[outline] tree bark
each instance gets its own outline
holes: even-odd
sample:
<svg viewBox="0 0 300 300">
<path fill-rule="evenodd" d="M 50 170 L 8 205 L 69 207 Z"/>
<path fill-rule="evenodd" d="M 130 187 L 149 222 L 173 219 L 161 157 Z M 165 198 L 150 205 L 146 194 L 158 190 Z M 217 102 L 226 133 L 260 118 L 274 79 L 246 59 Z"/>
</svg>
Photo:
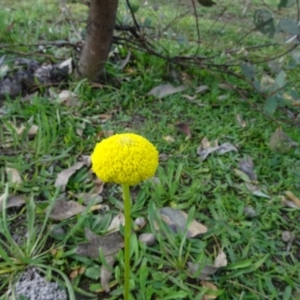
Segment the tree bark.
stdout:
<svg viewBox="0 0 300 300">
<path fill-rule="evenodd" d="M 115 24 L 117 10 L 118 4 L 118 0 L 90 0 L 90 8 L 87 26 L 87 33 L 84 45 L 81 53 L 77 71 L 80 78 L 86 78 L 97 81 L 103 69 L 109 53 L 113 36 L 113 32 Z"/>
</svg>

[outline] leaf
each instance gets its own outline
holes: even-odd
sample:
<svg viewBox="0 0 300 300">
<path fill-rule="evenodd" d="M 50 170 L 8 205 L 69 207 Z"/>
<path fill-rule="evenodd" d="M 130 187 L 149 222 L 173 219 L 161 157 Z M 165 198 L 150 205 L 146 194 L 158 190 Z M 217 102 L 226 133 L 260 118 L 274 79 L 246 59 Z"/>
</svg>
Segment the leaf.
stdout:
<svg viewBox="0 0 300 300">
<path fill-rule="evenodd" d="M 236 115 L 236 120 L 240 127 L 245 128 L 247 125 L 246 121 L 243 120 L 241 115 L 239 114 Z"/>
<path fill-rule="evenodd" d="M 277 26 L 277 32 L 282 32 L 288 34 L 292 36 L 298 35 L 299 33 L 299 29 L 297 23 L 293 20 L 289 18 L 284 18 L 280 20 Z"/>
<path fill-rule="evenodd" d="M 168 135 L 169 136 L 164 136 L 163 138 L 166 142 L 170 143 L 174 143 L 175 141 L 175 140 L 172 136 Z"/>
<path fill-rule="evenodd" d="M 187 138 L 191 138 L 192 135 L 191 132 L 189 125 L 184 123 L 179 123 L 175 125 L 178 129 L 180 131 L 185 134 Z"/>
<path fill-rule="evenodd" d="M 115 216 L 111 222 L 110 226 L 108 227 L 107 231 L 112 232 L 119 231 L 121 225 L 124 226 L 125 226 L 125 219 L 124 214 L 120 212 L 119 214 Z"/>
<path fill-rule="evenodd" d="M 156 87 L 151 90 L 147 95 L 151 95 L 161 99 L 167 96 L 181 92 L 188 88 L 187 87 L 187 86 L 182 85 L 175 87 L 172 85 L 168 83 L 169 84 L 163 84 Z"/>
<path fill-rule="evenodd" d="M 281 88 L 285 86 L 286 84 L 286 72 L 282 71 L 281 70 L 277 76 L 276 75 L 275 81 L 279 88 Z"/>
<path fill-rule="evenodd" d="M 168 224 L 173 231 L 176 232 L 179 230 L 182 231 L 186 230 L 188 216 L 185 212 L 181 210 L 177 210 L 169 207 L 164 207 L 159 210 L 159 214 L 160 214 L 162 220 L 167 224 Z M 200 223 L 195 220 L 193 220 L 189 226 L 187 234 L 187 237 L 191 238 L 194 237 L 198 236 L 207 232 L 207 227 Z M 156 227 L 158 230 L 158 227 L 156 223 Z"/>
<path fill-rule="evenodd" d="M 206 265 L 204 266 L 198 263 L 196 263 L 188 262 L 188 272 L 193 276 L 197 276 L 198 279 L 205 280 L 209 280 L 211 275 L 215 274 L 220 268 L 228 266 L 227 265 L 227 258 L 225 253 L 221 250 L 220 250 L 216 258 L 215 257 L 214 265 Z"/>
<path fill-rule="evenodd" d="M 125 59 L 119 61 L 118 64 L 120 70 L 123 70 L 125 68 L 129 61 L 131 56 L 131 52 L 129 49 L 127 55 Z"/>
<path fill-rule="evenodd" d="M 240 170 L 249 176 L 249 177 L 252 181 L 256 181 L 257 179 L 257 175 L 253 172 L 254 164 L 252 158 L 249 156 L 248 156 L 245 158 L 240 160 L 239 163 L 239 170 Z"/>
<path fill-rule="evenodd" d="M 52 209 L 49 217 L 54 220 L 61 221 L 72 217 L 78 214 L 83 212 L 86 208 L 74 200 L 66 201 L 61 199 L 57 199 Z"/>
<path fill-rule="evenodd" d="M 108 267 L 104 264 L 102 265 L 101 270 L 100 276 L 101 280 L 101 284 L 103 288 L 107 293 L 110 292 L 109 282 L 112 276 L 112 272 L 111 269 L 112 268 L 115 261 L 116 260 L 114 256 L 111 255 L 106 257 L 106 263 L 110 268 L 106 268 Z"/>
<path fill-rule="evenodd" d="M 224 143 L 220 145 L 217 150 L 216 150 L 218 154 L 222 155 L 229 152 L 233 151 L 238 152 L 237 148 L 233 145 L 230 143 Z"/>
<path fill-rule="evenodd" d="M 95 193 L 89 194 L 91 193 L 81 193 L 76 196 L 80 199 L 82 199 L 84 204 L 86 205 L 90 204 L 88 203 L 92 201 L 95 203 L 93 204 L 101 203 L 103 201 L 103 197 L 102 196 Z"/>
<path fill-rule="evenodd" d="M 22 179 L 18 170 L 14 168 L 6 167 L 5 170 L 8 178 L 10 182 L 17 185 L 22 184 Z"/>
<path fill-rule="evenodd" d="M 85 164 L 85 162 L 81 161 L 80 162 L 76 162 L 74 165 L 69 168 L 62 171 L 57 175 L 57 178 L 55 182 L 55 187 L 62 187 L 60 188 L 64 191 L 68 182 L 70 177 L 78 170 L 82 168 Z"/>
<path fill-rule="evenodd" d="M 100 247 L 102 251 L 104 256 L 107 256 L 115 254 L 121 249 L 123 248 L 124 243 L 122 235 L 118 232 L 117 231 L 112 233 L 101 236 L 99 236 L 95 234 L 91 235 L 88 237 L 89 241 L 90 242 L 79 244 L 76 249 L 76 253 L 83 256 L 93 258 L 99 258 L 99 255 Z"/>
<path fill-rule="evenodd" d="M 99 266 L 95 264 L 93 266 L 89 267 L 85 270 L 85 275 L 89 278 L 96 280 L 100 278 L 100 273 L 101 271 L 100 266 Z"/>
<path fill-rule="evenodd" d="M 277 128 L 275 132 L 271 135 L 269 143 L 270 149 L 275 152 L 282 153 L 286 153 L 293 147 L 299 145 L 295 142 L 283 132 L 283 131 L 280 127 L 278 128 Z"/>
<path fill-rule="evenodd" d="M 278 9 L 283 8 L 287 8 L 292 6 L 297 2 L 294 0 L 280 0 L 279 4 L 278 5 Z"/>
<path fill-rule="evenodd" d="M 9 196 L 6 201 L 6 205 L 5 208 L 17 207 L 22 205 L 26 203 L 24 199 L 20 196 L 15 195 L 13 196 Z M 3 207 L 3 202 L 5 199 L 6 195 L 4 194 L 0 196 L 0 212 L 2 211 Z"/>
<path fill-rule="evenodd" d="M 298 198 L 290 191 L 286 191 L 285 193 L 287 197 L 291 200 L 292 200 L 292 201 L 296 206 L 300 208 L 300 202 L 299 198 Z"/>
<path fill-rule="evenodd" d="M 227 266 L 227 259 L 226 254 L 222 251 L 224 250 L 220 250 L 216 258 L 215 257 L 214 266 L 215 267 L 219 268 Z"/>
<path fill-rule="evenodd" d="M 242 71 L 245 76 L 250 79 L 254 79 L 255 75 L 255 68 L 252 64 L 245 62 L 241 62 L 240 65 Z"/>
<path fill-rule="evenodd" d="M 202 300 L 206 300 L 217 299 L 218 296 L 214 293 L 210 293 L 210 292 L 211 291 L 214 292 L 218 291 L 217 287 L 212 283 L 208 281 L 202 280 L 201 281 L 201 285 L 204 287 L 209 288 L 207 289 L 211 290 L 207 292 L 205 294 L 201 299 Z"/>
<path fill-rule="evenodd" d="M 256 27 L 256 29 L 271 38 L 273 37 L 275 33 L 275 29 L 274 20 L 272 14 L 269 10 L 265 9 L 257 9 L 259 10 L 255 10 L 254 17 L 254 23 Z"/>
<path fill-rule="evenodd" d="M 267 98 L 264 106 L 264 110 L 267 114 L 272 115 L 276 110 L 278 106 L 278 98 L 276 96 L 272 96 Z"/>
<path fill-rule="evenodd" d="M 63 104 L 63 102 L 66 106 L 71 107 L 78 106 L 80 103 L 77 94 L 68 90 L 62 90 L 58 95 L 57 101 L 59 104 Z"/>
<path fill-rule="evenodd" d="M 195 93 L 203 93 L 209 89 L 210 88 L 206 85 L 202 85 L 198 87 L 197 87 L 195 91 Z"/>
<path fill-rule="evenodd" d="M 210 7 L 214 5 L 216 5 L 216 3 L 214 1 L 210 0 L 198 0 L 199 4 L 201 4 L 201 5 L 206 7 Z"/>
</svg>

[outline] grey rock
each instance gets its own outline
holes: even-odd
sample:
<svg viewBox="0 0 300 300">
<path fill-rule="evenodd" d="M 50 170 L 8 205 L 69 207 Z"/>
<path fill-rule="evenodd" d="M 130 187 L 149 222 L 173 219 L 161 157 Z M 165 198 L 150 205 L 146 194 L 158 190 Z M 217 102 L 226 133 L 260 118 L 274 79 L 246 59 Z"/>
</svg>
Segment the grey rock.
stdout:
<svg viewBox="0 0 300 300">
<path fill-rule="evenodd" d="M 18 280 L 14 286 L 14 293 L 11 291 L 9 291 L 9 300 L 13 300 L 14 299 L 18 300 L 22 297 L 31 300 L 67 300 L 67 295 L 66 291 L 55 282 L 48 282 L 45 278 L 41 276 L 35 268 L 28 268 L 22 275 Z"/>
</svg>

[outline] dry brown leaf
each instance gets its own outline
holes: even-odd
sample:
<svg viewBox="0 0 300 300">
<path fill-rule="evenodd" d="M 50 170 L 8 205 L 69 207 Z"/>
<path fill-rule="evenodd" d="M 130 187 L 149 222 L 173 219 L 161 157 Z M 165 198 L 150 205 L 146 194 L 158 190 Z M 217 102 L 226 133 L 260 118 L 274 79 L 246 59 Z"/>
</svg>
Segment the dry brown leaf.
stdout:
<svg viewBox="0 0 300 300">
<path fill-rule="evenodd" d="M 107 230 L 108 232 L 112 232 L 119 231 L 120 227 L 120 225 L 125 226 L 125 218 L 123 213 L 119 213 L 119 214 L 115 216 L 111 222 L 111 223 Z"/>
<path fill-rule="evenodd" d="M 224 143 L 220 145 L 218 145 L 218 140 L 212 141 L 211 142 L 206 138 L 208 137 L 204 137 L 201 142 L 197 149 L 197 153 L 200 157 L 200 158 L 203 162 L 208 156 L 210 154 L 214 152 L 216 152 L 221 155 L 231 151 L 238 151 L 236 147 L 233 145 L 229 143 Z"/>
<path fill-rule="evenodd" d="M 95 179 L 94 186 L 94 190 L 93 188 L 94 193 L 99 195 L 100 194 L 101 194 L 104 188 L 105 183 L 100 179 L 98 177 Z"/>
<path fill-rule="evenodd" d="M 97 236 L 99 235 L 89 233 L 87 237 L 87 233 L 86 236 L 89 241 L 90 242 L 80 244 L 77 246 L 76 253 L 83 256 L 94 258 L 99 258 L 99 255 L 100 247 L 104 256 L 108 256 L 116 254 L 119 250 L 123 248 L 124 244 L 123 238 L 121 234 L 118 232 L 113 232 L 102 236 Z"/>
<path fill-rule="evenodd" d="M 77 106 L 80 104 L 78 97 L 75 93 L 68 90 L 62 90 L 58 95 L 57 102 L 61 104 L 63 104 L 64 102 L 65 105 L 70 107 Z"/>
<path fill-rule="evenodd" d="M 227 266 L 227 259 L 226 254 L 222 251 L 224 250 L 220 250 L 216 258 L 215 257 L 214 266 L 215 267 L 219 268 Z"/>
<path fill-rule="evenodd" d="M 20 184 L 22 184 L 22 179 L 18 170 L 14 168 L 6 167 L 5 170 L 8 178 L 11 183 L 19 185 Z"/>
<path fill-rule="evenodd" d="M 300 202 L 299 198 L 298 198 L 290 191 L 286 191 L 285 194 L 296 206 L 300 207 Z"/>
<path fill-rule="evenodd" d="M 163 138 L 166 142 L 171 143 L 175 142 L 175 140 L 172 136 L 168 135 L 169 136 L 164 136 Z"/>
<path fill-rule="evenodd" d="M 202 286 L 207 288 L 211 290 L 212 291 L 218 291 L 217 286 L 212 283 L 208 281 L 202 280 L 201 279 L 201 284 Z M 217 296 L 210 294 L 212 295 L 208 294 L 205 294 L 202 299 L 202 300 L 206 300 L 217 299 Z"/>
<path fill-rule="evenodd" d="M 110 114 L 101 114 L 100 113 L 99 118 L 102 124 L 106 123 L 106 122 L 112 118 L 112 115 Z"/>
<path fill-rule="evenodd" d="M 156 87 L 152 89 L 151 90 L 147 95 L 151 95 L 156 97 L 160 99 L 170 95 L 178 93 L 183 91 L 188 88 L 186 87 L 188 86 L 182 85 L 175 87 L 172 85 L 168 83 L 169 84 L 163 84 Z"/>
<path fill-rule="evenodd" d="M 283 131 L 280 127 L 278 128 L 277 128 L 275 132 L 271 135 L 269 143 L 270 149 L 275 152 L 283 153 L 287 153 L 291 148 L 298 145 L 296 142 L 295 142 L 283 132 Z"/>
<path fill-rule="evenodd" d="M 179 231 L 183 231 L 186 229 L 188 216 L 184 211 L 171 208 L 172 207 L 166 207 L 159 209 L 159 213 L 162 220 L 175 232 Z M 187 237 L 192 238 L 198 236 L 207 232 L 207 227 L 195 220 L 193 220 L 189 226 L 187 233 Z M 160 230 L 158 224 L 155 224 L 156 228 L 156 230 Z"/>
<path fill-rule="evenodd" d="M 86 207 L 83 206 L 77 202 L 72 200 L 68 201 L 63 200 L 61 199 L 57 199 L 52 209 L 49 217 L 54 220 L 61 221 L 72 217 L 83 212 L 84 211 Z"/>
<path fill-rule="evenodd" d="M 191 132 L 189 125 L 184 123 L 179 123 L 175 125 L 178 129 L 180 131 L 185 134 L 187 138 L 191 138 L 192 135 Z"/>
<path fill-rule="evenodd" d="M 100 281 L 103 288 L 107 293 L 111 291 L 110 290 L 109 283 L 112 276 L 112 272 L 109 268 L 108 269 L 104 263 L 101 268 L 100 277 Z M 114 259 L 116 258 L 112 255 L 105 257 L 106 261 L 106 264 L 111 268 L 112 268 L 114 264 L 116 259 Z"/>
<path fill-rule="evenodd" d="M 197 87 L 195 91 L 197 93 L 203 93 L 209 89 L 210 88 L 206 85 L 202 85 L 198 87 Z"/>
<path fill-rule="evenodd" d="M 245 128 L 247 125 L 246 121 L 243 120 L 241 115 L 239 114 L 236 115 L 236 120 L 240 127 Z"/>
<path fill-rule="evenodd" d="M 28 136 L 34 136 L 36 135 L 38 130 L 38 126 L 36 125 L 31 125 L 27 132 Z M 19 128 L 15 128 L 18 135 L 21 135 L 27 127 L 28 126 L 26 126 L 22 124 Z"/>
<path fill-rule="evenodd" d="M 82 168 L 85 164 L 83 161 L 78 161 L 80 162 L 77 162 L 72 166 L 71 167 L 60 172 L 57 176 L 57 178 L 55 182 L 55 187 L 61 187 L 62 190 L 66 190 L 65 189 L 70 177 L 78 170 Z"/>
<path fill-rule="evenodd" d="M 7 200 L 6 201 L 6 206 L 4 207 L 8 208 L 13 207 L 17 207 L 22 205 L 26 203 L 24 199 L 20 196 L 15 195 L 13 196 L 8 196 Z M 0 196 L 0 212 L 2 211 L 3 207 L 3 202 L 5 199 L 5 194 L 4 194 Z"/>
<path fill-rule="evenodd" d="M 93 204 L 101 203 L 103 201 L 103 197 L 100 195 L 95 193 L 89 194 L 91 193 L 81 193 L 77 195 L 77 199 L 78 198 L 82 199 L 84 204 L 87 205 L 92 201 L 95 203 Z"/>
<path fill-rule="evenodd" d="M 245 158 L 240 160 L 239 163 L 239 169 L 246 174 L 247 174 L 252 181 L 256 181 L 257 179 L 257 175 L 253 172 L 254 164 L 252 158 L 249 156 L 248 156 Z"/>
<path fill-rule="evenodd" d="M 88 167 L 92 166 L 91 165 L 91 156 L 89 155 L 82 155 L 79 157 L 79 161 L 83 161 L 85 166 Z"/>
</svg>

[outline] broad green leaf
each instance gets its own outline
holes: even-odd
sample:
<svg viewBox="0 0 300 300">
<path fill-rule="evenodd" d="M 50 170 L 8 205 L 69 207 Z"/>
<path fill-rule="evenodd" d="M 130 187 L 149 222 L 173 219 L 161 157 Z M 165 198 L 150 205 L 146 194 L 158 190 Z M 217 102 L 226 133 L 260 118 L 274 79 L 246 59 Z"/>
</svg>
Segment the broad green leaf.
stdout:
<svg viewBox="0 0 300 300">
<path fill-rule="evenodd" d="M 299 29 L 297 24 L 296 21 L 293 20 L 289 18 L 285 18 L 280 20 L 277 26 L 277 32 L 281 32 L 286 33 L 292 36 L 300 34 L 299 33 Z"/>
<path fill-rule="evenodd" d="M 280 0 L 279 4 L 278 5 L 278 9 L 283 8 L 287 8 L 292 6 L 297 2 L 294 0 Z"/>
<path fill-rule="evenodd" d="M 254 23 L 256 27 L 257 31 L 258 30 L 270 38 L 271 38 L 274 36 L 275 32 L 275 28 L 273 16 L 271 12 L 269 10 L 265 9 L 259 9 L 255 11 L 254 16 Z"/>
<path fill-rule="evenodd" d="M 94 279 L 96 280 L 100 278 L 100 274 L 101 270 L 100 271 L 100 266 L 96 265 L 95 265 L 91 267 L 86 268 L 85 275 L 89 278 Z"/>
<path fill-rule="evenodd" d="M 273 96 L 269 97 L 268 97 L 265 103 L 264 107 L 264 111 L 267 113 L 271 115 L 272 114 L 275 112 L 278 106 L 278 101 L 277 97 Z"/>
<path fill-rule="evenodd" d="M 241 69 L 244 75 L 248 78 L 253 79 L 255 76 L 255 68 L 252 64 L 244 62 L 242 62 L 240 63 Z"/>
<path fill-rule="evenodd" d="M 286 83 L 286 73 L 284 71 L 280 71 L 275 80 L 275 81 L 279 88 L 282 88 Z"/>
</svg>

